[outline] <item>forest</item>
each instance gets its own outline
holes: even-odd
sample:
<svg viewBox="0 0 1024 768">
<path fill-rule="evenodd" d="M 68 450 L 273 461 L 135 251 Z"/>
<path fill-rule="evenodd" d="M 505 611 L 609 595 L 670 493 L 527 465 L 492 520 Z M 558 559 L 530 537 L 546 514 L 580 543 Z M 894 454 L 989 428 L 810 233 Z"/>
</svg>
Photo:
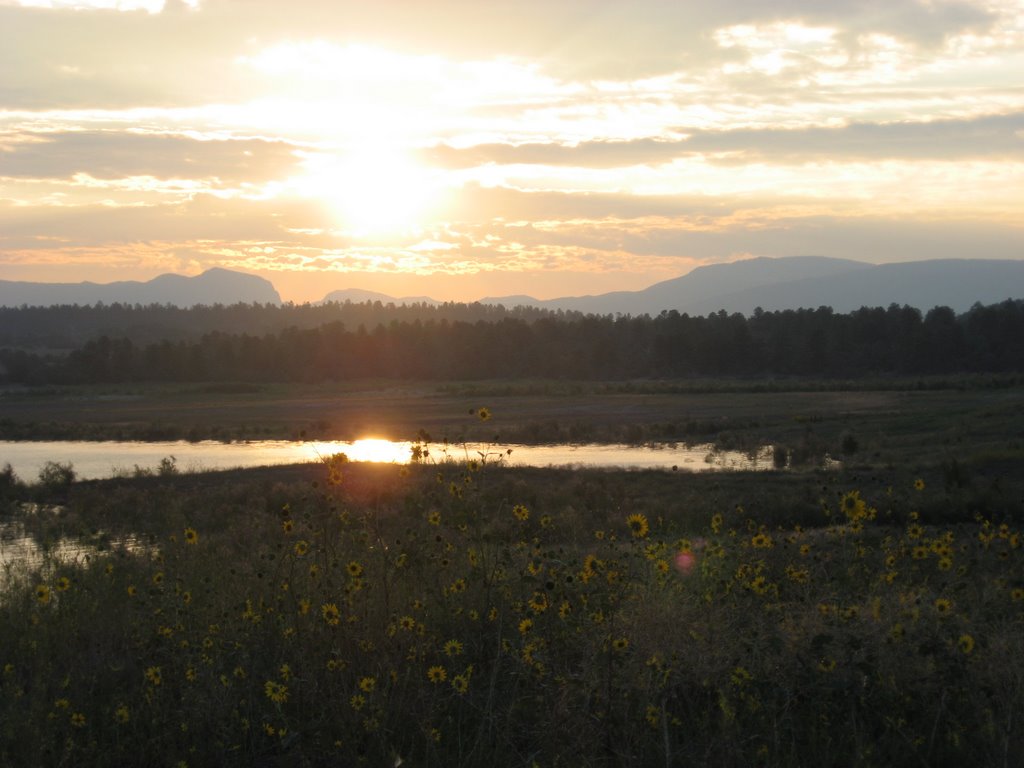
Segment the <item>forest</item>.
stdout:
<svg viewBox="0 0 1024 768">
<path fill-rule="evenodd" d="M 977 305 L 959 316 L 946 306 L 923 313 L 912 307 L 865 308 L 843 315 L 826 308 L 731 314 L 722 311 L 703 317 L 667 311 L 655 316 L 597 316 L 467 305 L 397 307 L 378 303 L 279 307 L 252 305 L 194 308 L 108 306 L 8 309 L 3 314 L 4 341 L 0 353 L 0 381 L 10 384 L 76 384 L 155 381 L 340 381 L 379 378 L 437 381 L 536 377 L 606 380 L 700 376 L 816 376 L 854 378 L 869 376 L 1024 371 L 1024 301 L 1008 301 L 993 306 Z M 109 330 L 63 351 L 56 340 L 61 328 Z M 36 337 L 17 333 L 19 328 L 34 328 Z M 49 345 L 38 337 L 50 333 Z M 166 336 L 154 339 L 155 328 Z"/>
</svg>

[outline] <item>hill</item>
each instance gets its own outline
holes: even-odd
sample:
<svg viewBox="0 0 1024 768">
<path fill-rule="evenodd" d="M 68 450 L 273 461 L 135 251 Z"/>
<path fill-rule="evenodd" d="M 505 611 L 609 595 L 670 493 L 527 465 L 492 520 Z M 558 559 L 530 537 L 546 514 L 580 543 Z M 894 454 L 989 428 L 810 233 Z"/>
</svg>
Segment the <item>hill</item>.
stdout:
<svg viewBox="0 0 1024 768">
<path fill-rule="evenodd" d="M 219 304 L 258 303 L 281 304 L 281 298 L 271 282 L 257 276 L 219 268 L 214 268 L 193 277 L 170 274 L 161 275 L 149 281 L 124 281 L 102 284 L 89 282 L 73 283 L 47 283 L 12 281 L 0 281 L 0 306 L 11 307 L 26 306 L 85 305 L 121 303 L 134 305 L 167 304 L 184 307 Z"/>
<path fill-rule="evenodd" d="M 972 259 L 919 261 L 877 265 L 859 261 L 812 256 L 778 258 L 760 258 L 700 267 L 681 277 L 658 283 L 644 290 L 615 292 L 598 295 L 537 300 L 527 296 L 487 297 L 481 303 L 531 306 L 540 308 L 572 310 L 594 314 L 657 314 L 666 309 L 700 316 L 721 310 L 751 315 L 758 306 L 767 311 L 831 306 L 836 312 L 848 312 L 867 306 L 909 305 L 926 311 L 936 306 L 945 306 L 962 313 L 976 303 L 988 304 L 1024 297 L 1024 261 Z"/>
</svg>

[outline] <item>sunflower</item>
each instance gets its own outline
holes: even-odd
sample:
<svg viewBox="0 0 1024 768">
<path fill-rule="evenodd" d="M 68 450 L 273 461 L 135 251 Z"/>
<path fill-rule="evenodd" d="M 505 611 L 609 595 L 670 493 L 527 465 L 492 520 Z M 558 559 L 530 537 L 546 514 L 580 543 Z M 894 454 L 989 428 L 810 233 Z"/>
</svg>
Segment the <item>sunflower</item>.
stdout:
<svg viewBox="0 0 1024 768">
<path fill-rule="evenodd" d="M 923 479 L 917 478 L 914 482 L 914 486 L 915 490 L 920 491 L 924 490 L 925 486 Z"/>
<path fill-rule="evenodd" d="M 486 407 L 482 407 L 477 410 L 476 414 L 480 421 L 483 422 L 490 420 L 491 416 L 490 410 Z"/>
<path fill-rule="evenodd" d="M 288 688 L 283 684 L 273 681 L 266 681 L 264 687 L 265 694 L 273 703 L 284 703 L 288 698 Z"/>
<path fill-rule="evenodd" d="M 296 542 L 293 549 L 296 556 L 301 557 L 305 555 L 308 551 L 308 544 L 305 540 L 301 540 Z"/>
<path fill-rule="evenodd" d="M 41 584 L 36 587 L 35 592 L 37 602 L 44 605 L 49 603 L 51 598 L 51 592 L 50 587 L 44 584 Z"/>
<path fill-rule="evenodd" d="M 847 519 L 852 520 L 856 520 L 863 519 L 866 515 L 866 504 L 864 500 L 860 498 L 860 491 L 853 491 L 844 495 L 841 500 L 840 505 Z"/>
<path fill-rule="evenodd" d="M 975 644 L 974 638 L 969 634 L 964 634 L 959 637 L 958 644 L 960 651 L 966 655 L 970 654 L 974 650 Z"/>
<path fill-rule="evenodd" d="M 626 518 L 626 522 L 632 534 L 636 538 L 643 538 L 649 533 L 649 524 L 646 516 L 641 513 L 633 513 Z"/>
<path fill-rule="evenodd" d="M 361 564 L 356 561 L 351 561 L 347 564 L 346 569 L 347 573 L 352 577 L 356 577 L 360 576 L 363 572 L 363 568 Z"/>
<path fill-rule="evenodd" d="M 452 657 L 460 655 L 463 653 L 463 645 L 460 641 L 452 639 L 446 642 L 443 647 L 444 652 L 447 656 Z"/>
<path fill-rule="evenodd" d="M 463 695 L 468 691 L 469 681 L 465 675 L 456 675 L 451 682 L 452 687 L 459 695 Z"/>
<path fill-rule="evenodd" d="M 519 504 L 514 506 L 512 511 L 517 520 L 524 522 L 529 519 L 530 513 L 528 508 L 523 505 Z"/>
<path fill-rule="evenodd" d="M 952 605 L 951 601 L 945 598 L 937 598 L 934 602 L 935 611 L 941 616 L 947 615 L 952 609 Z"/>
<path fill-rule="evenodd" d="M 629 645 L 629 640 L 623 636 L 612 641 L 612 647 L 615 651 L 619 652 L 623 652 L 628 649 Z"/>
<path fill-rule="evenodd" d="M 196 544 L 198 540 L 198 535 L 196 530 L 192 527 L 188 527 L 184 529 L 184 538 L 186 543 L 192 545 Z"/>
<path fill-rule="evenodd" d="M 338 606 L 334 603 L 326 603 L 321 606 L 321 613 L 324 620 L 329 626 L 337 626 L 340 622 L 340 612 Z"/>
<path fill-rule="evenodd" d="M 438 665 L 430 667 L 427 671 L 428 680 L 432 683 L 437 684 L 443 682 L 447 679 L 447 673 L 444 667 Z"/>
<path fill-rule="evenodd" d="M 375 689 L 377 681 L 375 676 L 363 676 L 358 681 L 357 685 L 360 690 L 365 693 L 372 693 Z"/>
<path fill-rule="evenodd" d="M 162 681 L 161 666 L 150 666 L 144 671 L 144 678 L 154 686 L 159 686 Z"/>
</svg>

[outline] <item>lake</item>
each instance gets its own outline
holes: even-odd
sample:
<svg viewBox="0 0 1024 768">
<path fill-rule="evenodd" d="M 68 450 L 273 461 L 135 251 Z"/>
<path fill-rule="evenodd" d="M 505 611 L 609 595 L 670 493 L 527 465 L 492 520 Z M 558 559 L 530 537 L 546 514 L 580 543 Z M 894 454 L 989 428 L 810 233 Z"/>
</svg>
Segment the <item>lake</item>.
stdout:
<svg viewBox="0 0 1024 768">
<path fill-rule="evenodd" d="M 0 441 L 0 467 L 8 462 L 23 481 L 34 482 L 45 462 L 71 463 L 79 479 L 97 479 L 134 473 L 138 469 L 155 470 L 162 460 L 171 457 L 180 471 L 203 471 L 315 462 L 337 453 L 345 453 L 351 461 L 410 463 L 415 443 L 374 439 L 350 441 L 301 442 L 289 441 L 214 442 L 24 441 Z M 752 454 L 736 451 L 716 451 L 712 445 L 667 444 L 663 446 L 641 446 L 596 444 L 522 445 L 500 446 L 480 443 L 452 444 L 429 443 L 427 461 L 464 461 L 473 459 L 516 466 L 556 466 L 678 470 L 682 471 L 763 470 L 773 468 L 771 447 L 763 447 Z"/>
</svg>

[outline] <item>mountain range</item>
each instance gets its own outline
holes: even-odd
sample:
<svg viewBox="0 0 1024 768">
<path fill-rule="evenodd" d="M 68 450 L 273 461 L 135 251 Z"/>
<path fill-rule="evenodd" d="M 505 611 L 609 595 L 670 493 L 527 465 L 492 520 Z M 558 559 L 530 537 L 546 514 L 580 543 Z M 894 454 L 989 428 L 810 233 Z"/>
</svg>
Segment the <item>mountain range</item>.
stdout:
<svg viewBox="0 0 1024 768">
<path fill-rule="evenodd" d="M 527 295 L 484 297 L 478 303 L 568 310 L 596 314 L 657 314 L 666 309 L 700 316 L 722 310 L 750 315 L 759 307 L 766 311 L 828 306 L 841 314 L 867 306 L 909 305 L 925 311 L 936 306 L 947 306 L 962 313 L 976 303 L 990 304 L 1009 299 L 1024 299 L 1024 260 L 951 259 L 880 264 L 816 256 L 776 258 L 758 258 L 700 267 L 681 277 L 659 282 L 643 290 L 539 300 Z M 194 305 L 202 304 L 280 303 L 280 296 L 270 282 L 259 277 L 223 269 L 212 269 L 197 276 L 162 275 L 148 282 L 54 284 L 0 281 L 0 306 L 112 303 Z M 352 288 L 330 292 L 323 301 L 440 304 L 427 296 L 394 298 L 386 294 Z"/>
<path fill-rule="evenodd" d="M 280 295 L 269 281 L 257 276 L 219 268 L 214 268 L 193 277 L 170 274 L 161 275 L 149 281 L 124 281 L 102 284 L 90 282 L 72 283 L 49 283 L 10 281 L 0 281 L 0 306 L 15 307 L 21 306 L 84 305 L 121 303 L 128 304 L 169 304 L 184 307 L 200 305 L 247 303 L 281 303 Z"/>
</svg>

